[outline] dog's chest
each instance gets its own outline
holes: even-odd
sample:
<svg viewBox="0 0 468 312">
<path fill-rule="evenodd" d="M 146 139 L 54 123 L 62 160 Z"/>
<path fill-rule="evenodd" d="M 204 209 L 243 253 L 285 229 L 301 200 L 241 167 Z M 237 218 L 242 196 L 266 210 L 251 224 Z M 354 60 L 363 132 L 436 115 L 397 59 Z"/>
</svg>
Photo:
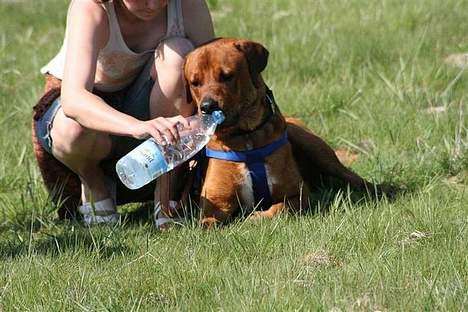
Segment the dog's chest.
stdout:
<svg viewBox="0 0 468 312">
<path fill-rule="evenodd" d="M 252 175 L 257 173 L 251 171 L 245 163 L 240 164 L 241 177 L 237 193 L 239 204 L 243 209 L 250 209 L 254 208 L 255 202 L 255 192 L 254 188 Z M 268 187 L 268 191 L 271 195 L 273 186 L 278 180 L 273 173 L 273 171 L 267 163 L 263 163 L 265 171 L 265 175 L 266 183 Z"/>
</svg>

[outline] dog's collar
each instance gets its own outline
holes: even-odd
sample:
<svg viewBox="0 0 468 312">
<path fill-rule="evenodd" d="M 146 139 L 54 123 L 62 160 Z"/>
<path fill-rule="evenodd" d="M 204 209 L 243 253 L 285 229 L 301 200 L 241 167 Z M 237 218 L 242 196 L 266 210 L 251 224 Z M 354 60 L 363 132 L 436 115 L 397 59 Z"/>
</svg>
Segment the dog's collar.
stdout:
<svg viewBox="0 0 468 312">
<path fill-rule="evenodd" d="M 235 131 L 230 135 L 234 136 L 237 136 L 250 134 L 260 129 L 266 124 L 270 121 L 277 111 L 277 107 L 276 102 L 273 95 L 273 92 L 267 87 L 266 93 L 265 96 L 267 104 L 267 111 L 261 123 L 254 128 L 255 129 L 243 130 L 239 129 Z"/>
</svg>

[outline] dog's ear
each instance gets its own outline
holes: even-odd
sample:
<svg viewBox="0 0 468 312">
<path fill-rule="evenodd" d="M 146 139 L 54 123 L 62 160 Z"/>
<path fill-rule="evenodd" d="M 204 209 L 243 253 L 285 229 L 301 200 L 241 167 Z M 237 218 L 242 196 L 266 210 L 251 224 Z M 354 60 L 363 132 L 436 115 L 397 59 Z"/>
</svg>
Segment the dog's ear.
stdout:
<svg viewBox="0 0 468 312">
<path fill-rule="evenodd" d="M 191 90 L 189 84 L 190 83 L 186 80 L 183 82 L 185 83 L 185 87 L 186 101 L 187 105 L 192 106 L 193 113 L 196 113 L 197 111 L 197 106 L 195 102 L 194 103 L 193 98 L 191 94 Z"/>
<path fill-rule="evenodd" d="M 257 78 L 260 74 L 266 67 L 268 60 L 269 52 L 264 46 L 259 43 L 253 41 L 245 40 L 239 40 L 234 43 L 235 47 L 244 54 L 247 60 L 249 66 L 249 70 L 254 82 L 257 81 Z"/>
<path fill-rule="evenodd" d="M 193 106 L 194 111 L 196 112 L 196 105 L 193 100 L 193 98 L 191 94 L 190 84 L 185 73 L 185 69 L 187 61 L 187 59 L 185 59 L 183 67 L 183 71 L 185 91 L 186 101 L 187 105 L 189 105 Z"/>
<path fill-rule="evenodd" d="M 186 97 L 187 104 L 191 104 L 193 101 L 193 99 L 191 95 L 191 91 L 190 88 L 189 83 L 186 79 L 184 80 Z"/>
</svg>

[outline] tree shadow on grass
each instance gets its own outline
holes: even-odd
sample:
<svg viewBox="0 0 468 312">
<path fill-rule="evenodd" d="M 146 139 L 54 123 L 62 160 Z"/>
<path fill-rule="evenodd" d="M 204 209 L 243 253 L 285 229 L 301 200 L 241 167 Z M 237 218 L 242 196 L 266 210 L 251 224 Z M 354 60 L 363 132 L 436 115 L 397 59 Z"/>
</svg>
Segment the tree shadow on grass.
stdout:
<svg viewBox="0 0 468 312">
<path fill-rule="evenodd" d="M 106 259 L 134 253 L 133 249 L 129 246 L 125 237 L 128 233 L 127 229 L 136 227 L 149 225 L 148 229 L 153 229 L 153 202 L 148 202 L 140 204 L 129 211 L 123 211 L 121 224 L 114 226 L 109 225 L 90 227 L 83 226 L 80 220 L 66 221 L 45 221 L 39 217 L 22 220 L 21 224 L 0 225 L 0 259 L 13 259 L 39 255 L 51 257 L 59 257 L 63 254 L 72 254 L 76 253 L 87 254 L 91 256 Z M 317 187 L 313 189 L 309 208 L 302 214 L 328 214 L 331 208 L 343 203 L 351 205 L 367 205 L 371 207 L 377 207 L 379 202 L 383 201 L 392 202 L 404 194 L 417 190 L 417 185 L 396 186 L 389 183 L 386 187 L 391 196 L 374 194 L 354 191 L 348 189 L 338 182 L 330 178 L 322 181 Z M 185 217 L 188 222 L 195 222 L 199 212 L 191 210 Z M 238 220 L 246 217 L 241 214 L 233 218 Z M 193 208 L 199 207 L 195 202 Z"/>
<path fill-rule="evenodd" d="M 311 191 L 308 207 L 304 211 L 299 211 L 293 208 L 289 209 L 288 213 L 293 214 L 305 215 L 328 214 L 333 207 L 345 205 L 353 207 L 362 206 L 377 208 L 379 204 L 384 202 L 389 203 L 393 202 L 405 194 L 413 191 L 418 188 L 416 186 L 398 185 L 391 183 L 385 183 L 379 184 L 379 190 L 375 189 L 374 190 L 360 191 L 350 189 L 340 181 L 331 177 L 322 177 L 320 181 Z M 179 210 L 181 218 L 188 224 L 198 226 L 198 222 L 201 218 L 198 200 L 193 200 L 190 208 L 184 207 Z M 242 207 L 226 220 L 223 225 L 234 223 L 245 219 L 254 212 L 262 208 L 257 207 Z"/>
<path fill-rule="evenodd" d="M 125 232 L 120 230 L 119 227 L 106 226 L 90 228 L 86 227 L 75 222 L 68 222 L 62 226 L 53 225 L 43 227 L 36 231 L 29 231 L 11 229 L 7 232 L 0 234 L 0 259 L 13 259 L 39 255 L 51 257 L 59 257 L 64 254 L 72 254 L 76 253 L 87 254 L 100 258 L 111 258 L 117 256 L 129 254 L 133 252 L 132 248 L 127 244 L 124 238 Z"/>
<path fill-rule="evenodd" d="M 154 204 L 153 201 L 148 201 L 143 203 L 139 203 L 135 209 L 127 210 L 122 211 L 122 216 L 124 224 L 136 225 L 140 225 L 151 224 L 153 221 Z"/>
<path fill-rule="evenodd" d="M 135 230 L 140 231 L 141 227 L 145 233 L 159 233 L 154 229 L 153 220 L 153 201 L 134 203 L 130 206 L 119 208 L 121 215 L 121 222 L 115 225 L 109 225 L 85 226 L 79 218 L 63 220 L 53 219 L 56 211 L 48 211 L 41 215 L 20 214 L 0 224 L 0 259 L 13 259 L 39 255 L 51 257 L 59 257 L 63 254 L 84 253 L 94 257 L 105 258 L 110 258 L 120 255 L 131 255 L 134 251 L 128 243 L 128 235 Z"/>
<path fill-rule="evenodd" d="M 405 194 L 413 192 L 417 187 L 414 185 L 398 185 L 392 182 L 384 182 L 378 185 L 380 189 L 371 189 L 364 191 L 359 191 L 351 189 L 339 181 L 330 177 L 322 178 L 320 182 L 315 188 L 311 190 L 311 199 L 309 203 L 309 209 L 304 213 L 311 214 L 327 214 L 333 206 L 337 206 L 337 202 L 345 202 L 352 206 L 357 205 L 378 206 L 379 203 L 384 202 L 393 202 Z"/>
</svg>

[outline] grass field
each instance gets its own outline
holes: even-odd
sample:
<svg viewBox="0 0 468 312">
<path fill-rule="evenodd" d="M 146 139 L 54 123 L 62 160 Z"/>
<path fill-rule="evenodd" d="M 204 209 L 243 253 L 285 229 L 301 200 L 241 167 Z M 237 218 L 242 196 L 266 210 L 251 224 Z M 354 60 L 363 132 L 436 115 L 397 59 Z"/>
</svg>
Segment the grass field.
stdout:
<svg viewBox="0 0 468 312">
<path fill-rule="evenodd" d="M 39 68 L 53 56 L 61 44 L 67 0 L 0 0 L 0 311 L 152 311 L 156 310 L 185 311 L 468 311 L 468 96 L 468 73 L 443 62 L 450 53 L 468 52 L 468 2 L 459 0 L 348 0 L 209 1 L 218 35 L 249 38 L 263 43 L 270 52 L 270 61 L 264 75 L 284 113 L 300 117 L 335 148 L 349 150 L 358 156 L 350 167 L 372 181 L 395 183 L 408 190 L 394 201 L 355 202 L 345 193 L 322 195 L 321 207 L 327 204 L 329 212 L 300 216 L 287 215 L 268 222 L 253 223 L 241 220 L 221 229 L 203 231 L 195 222 L 177 230 L 161 233 L 153 229 L 149 216 L 112 227 L 87 228 L 78 223 L 61 223 L 56 220 L 55 208 L 49 200 L 33 156 L 30 135 L 31 110 L 43 86 Z"/>
</svg>

